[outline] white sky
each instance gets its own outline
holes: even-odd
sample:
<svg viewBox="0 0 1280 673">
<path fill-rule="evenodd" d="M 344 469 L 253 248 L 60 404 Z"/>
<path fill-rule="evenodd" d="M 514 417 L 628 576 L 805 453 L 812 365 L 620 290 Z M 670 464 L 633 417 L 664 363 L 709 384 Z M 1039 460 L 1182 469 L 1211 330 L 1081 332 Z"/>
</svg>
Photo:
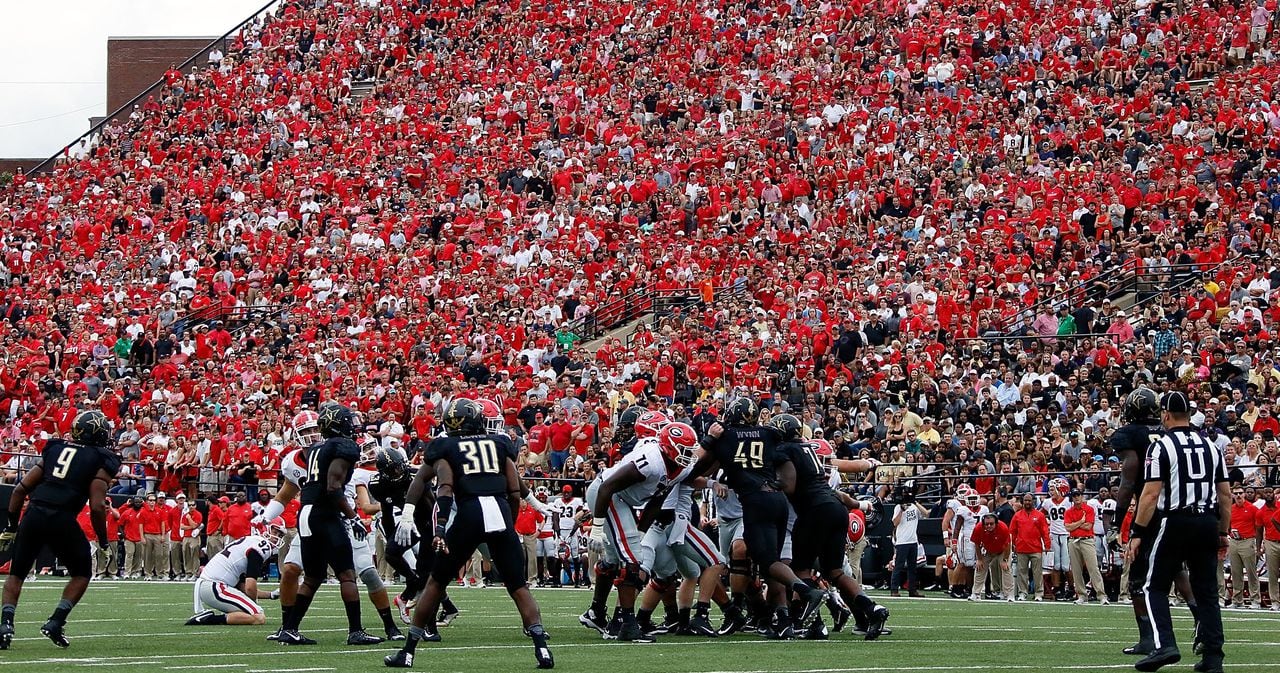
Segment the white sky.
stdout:
<svg viewBox="0 0 1280 673">
<path fill-rule="evenodd" d="M 106 115 L 106 44 L 108 36 L 220 36 L 265 4 L 267 0 L 31 0 L 0 0 L 0 62 L 9 66 L 0 69 L 0 157 L 45 157 L 53 154 L 88 129 L 88 117 Z"/>
</svg>

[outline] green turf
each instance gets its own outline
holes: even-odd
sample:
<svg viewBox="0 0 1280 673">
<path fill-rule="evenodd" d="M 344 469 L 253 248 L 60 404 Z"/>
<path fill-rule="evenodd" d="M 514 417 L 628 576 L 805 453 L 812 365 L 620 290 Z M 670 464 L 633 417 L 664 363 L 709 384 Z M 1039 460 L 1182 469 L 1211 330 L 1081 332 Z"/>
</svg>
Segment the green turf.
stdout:
<svg viewBox="0 0 1280 673">
<path fill-rule="evenodd" d="M 749 635 L 712 640 L 660 636 L 658 643 L 645 645 L 605 642 L 575 620 L 590 598 L 580 590 L 541 590 L 537 593 L 559 670 L 614 673 L 747 672 L 1001 671 L 1132 670 L 1133 659 L 1118 652 L 1134 638 L 1128 606 L 980 603 L 941 599 L 891 599 L 878 596 L 891 610 L 892 635 L 870 644 L 843 633 L 826 642 L 771 642 Z M 73 646 L 59 651 L 37 631 L 56 602 L 62 583 L 46 577 L 27 583 L 18 612 L 17 635 L 12 650 L 0 653 L 0 668 L 17 673 L 76 670 L 131 671 L 380 671 L 382 658 L 392 647 L 352 648 L 344 646 L 345 621 L 336 586 L 324 586 L 302 629 L 320 642 L 319 646 L 289 650 L 263 639 L 278 621 L 278 604 L 266 602 L 269 627 L 183 627 L 191 612 L 191 584 L 96 582 L 73 614 L 67 631 Z M 502 589 L 455 589 L 453 595 L 463 614 L 453 626 L 441 630 L 444 642 L 420 647 L 415 668 L 428 671 L 495 672 L 535 670 L 530 643 L 521 633 L 515 610 Z M 1280 612 L 1226 611 L 1228 670 L 1261 671 L 1280 670 Z M 1175 609 L 1181 636 L 1189 640 L 1190 622 L 1184 609 Z M 1184 641 L 1184 663 L 1164 670 L 1190 671 L 1195 659 Z M 365 601 L 365 626 L 379 634 L 377 616 Z"/>
</svg>

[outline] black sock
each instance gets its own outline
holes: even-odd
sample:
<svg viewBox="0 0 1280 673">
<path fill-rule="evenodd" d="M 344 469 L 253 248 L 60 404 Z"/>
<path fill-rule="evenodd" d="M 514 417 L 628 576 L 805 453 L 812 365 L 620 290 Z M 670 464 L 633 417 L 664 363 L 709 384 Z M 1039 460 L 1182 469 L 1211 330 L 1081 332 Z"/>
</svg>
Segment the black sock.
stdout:
<svg viewBox="0 0 1280 673">
<path fill-rule="evenodd" d="M 344 601 L 344 605 L 348 623 L 349 632 L 362 631 L 363 627 L 361 622 L 360 607 L 360 602 L 358 599 L 353 601 Z"/>
<path fill-rule="evenodd" d="M 394 620 L 392 616 L 392 612 L 390 608 L 382 608 L 377 610 L 378 613 L 382 620 L 385 629 L 389 631 L 397 628 Z"/>
<path fill-rule="evenodd" d="M 0 610 L 0 623 L 11 626 L 13 626 L 15 618 L 16 605 L 10 604 L 5 604 Z"/>
<path fill-rule="evenodd" d="M 442 598 L 441 605 L 444 612 L 451 613 L 458 612 L 458 611 L 454 603 L 446 596 Z"/>
<path fill-rule="evenodd" d="M 66 599 L 61 599 L 51 616 L 49 620 L 61 625 L 65 625 L 67 617 L 75 604 Z"/>
<path fill-rule="evenodd" d="M 643 623 L 647 623 L 651 621 L 653 610 L 650 610 L 641 608 L 636 614 L 637 621 Z"/>
<path fill-rule="evenodd" d="M 791 585 L 791 589 L 797 597 L 802 597 L 807 595 L 811 587 L 802 580 L 798 580 Z"/>
<path fill-rule="evenodd" d="M 227 625 L 227 614 L 217 614 L 209 615 L 198 622 L 202 625 Z"/>
<path fill-rule="evenodd" d="M 684 608 L 679 608 L 678 612 L 677 621 L 680 627 L 684 628 L 688 626 L 690 621 L 692 609 L 684 606 Z"/>
<path fill-rule="evenodd" d="M 1150 644 L 1154 642 L 1153 628 L 1149 616 L 1137 617 L 1139 636 L 1139 642 L 1142 644 Z"/>
<path fill-rule="evenodd" d="M 608 573 L 599 573 L 598 571 L 596 584 L 593 590 L 593 595 L 592 608 L 597 610 L 602 614 L 607 611 L 607 605 L 608 597 L 612 589 L 612 581 L 614 576 Z"/>
<path fill-rule="evenodd" d="M 286 630 L 297 630 L 307 611 L 313 599 L 313 595 L 307 595 L 299 592 L 296 597 L 294 605 L 288 616 L 289 621 L 283 625 Z"/>
<path fill-rule="evenodd" d="M 290 621 L 290 616 L 293 610 L 294 605 L 281 605 L 281 628 Z"/>
<path fill-rule="evenodd" d="M 709 613 L 710 603 L 706 601 L 698 601 L 695 605 L 695 609 L 697 616 L 702 617 L 707 617 Z"/>
<path fill-rule="evenodd" d="M 416 626 L 410 626 L 407 638 L 403 647 L 404 651 L 410 653 L 414 653 L 419 642 L 424 636 L 424 629 Z"/>
<path fill-rule="evenodd" d="M 864 593 L 863 594 L 859 594 L 854 598 L 852 608 L 855 612 L 869 616 L 875 607 L 875 603 Z"/>
<path fill-rule="evenodd" d="M 734 593 L 731 600 L 731 605 L 740 612 L 746 607 L 746 595 L 742 593 Z"/>
</svg>

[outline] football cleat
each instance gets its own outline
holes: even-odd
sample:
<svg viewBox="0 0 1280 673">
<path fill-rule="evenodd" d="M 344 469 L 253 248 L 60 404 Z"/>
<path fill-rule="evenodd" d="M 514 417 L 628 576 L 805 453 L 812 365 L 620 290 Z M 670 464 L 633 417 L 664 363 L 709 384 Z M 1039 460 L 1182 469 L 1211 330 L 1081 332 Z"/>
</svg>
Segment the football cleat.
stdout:
<svg viewBox="0 0 1280 673">
<path fill-rule="evenodd" d="M 869 641 L 874 640 L 884 634 L 884 625 L 890 615 L 888 609 L 883 606 L 876 606 L 869 617 L 867 630 L 864 638 Z"/>
<path fill-rule="evenodd" d="M 603 635 L 604 639 L 613 640 L 619 639 L 623 626 L 623 620 L 620 615 L 615 614 L 615 616 L 608 622 L 605 633 Z"/>
<path fill-rule="evenodd" d="M 193 626 L 204 625 L 209 618 L 213 617 L 216 613 L 211 610 L 205 610 L 193 616 L 185 622 L 184 626 Z"/>
<path fill-rule="evenodd" d="M 579 616 L 579 623 L 588 628 L 594 629 L 603 636 L 607 636 L 609 623 L 604 616 L 590 609 Z"/>
<path fill-rule="evenodd" d="M 805 596 L 806 602 L 801 611 L 795 618 L 795 624 L 803 628 L 807 628 L 816 615 L 825 600 L 826 596 L 825 592 L 815 587 L 811 587 Z"/>
<path fill-rule="evenodd" d="M 641 643 L 650 643 L 655 642 L 655 638 L 643 631 L 637 622 L 632 621 L 623 622 L 616 639 L 622 641 Z"/>
<path fill-rule="evenodd" d="M 829 631 L 821 618 L 814 621 L 801 637 L 801 639 L 808 640 L 825 640 L 829 639 Z"/>
<path fill-rule="evenodd" d="M 702 615 L 695 615 L 690 620 L 687 629 L 689 635 L 705 637 L 715 637 L 719 635 L 717 631 L 712 626 L 707 617 Z"/>
<path fill-rule="evenodd" d="M 539 669 L 550 669 L 554 668 L 554 659 L 548 645 L 550 636 L 539 623 L 527 628 L 524 632 L 533 640 L 535 656 Z"/>
<path fill-rule="evenodd" d="M 387 641 L 401 641 L 405 640 L 404 634 L 396 627 L 393 625 L 385 630 Z"/>
<path fill-rule="evenodd" d="M 852 616 L 852 611 L 848 608 L 842 605 L 838 605 L 838 610 L 833 613 L 832 618 L 833 622 L 832 631 L 837 632 L 841 632 L 847 624 Z"/>
<path fill-rule="evenodd" d="M 775 640 L 789 640 L 795 638 L 795 633 L 791 623 L 773 622 L 766 627 L 761 627 L 758 633 L 768 639 Z"/>
<path fill-rule="evenodd" d="M 1144 656 L 1149 654 L 1156 648 L 1150 643 L 1144 642 L 1140 642 L 1123 649 L 1122 653 L 1126 655 Z"/>
<path fill-rule="evenodd" d="M 68 648 L 71 643 L 66 639 L 62 625 L 52 620 L 50 620 L 41 627 L 41 633 L 48 638 L 58 647 L 63 649 Z"/>
<path fill-rule="evenodd" d="M 14 629 L 12 625 L 8 624 L 0 624 L 0 650 L 8 650 L 12 642 L 14 634 Z"/>
<path fill-rule="evenodd" d="M 453 621 L 457 619 L 460 613 L 458 609 L 455 607 L 451 609 L 442 608 L 437 618 L 437 625 L 440 627 L 448 627 Z"/>
<path fill-rule="evenodd" d="M 642 621 L 638 621 L 638 625 L 641 631 L 646 635 L 651 636 L 670 634 L 671 630 L 666 623 L 660 624 L 656 624 L 648 619 Z"/>
<path fill-rule="evenodd" d="M 740 631 L 747 625 L 748 621 L 741 613 L 735 610 L 731 613 L 726 613 L 724 620 L 718 632 L 718 636 L 728 636 Z"/>
<path fill-rule="evenodd" d="M 404 650 L 400 650 L 395 653 L 384 657 L 384 666 L 395 668 L 411 668 L 413 664 L 414 654 Z"/>
<path fill-rule="evenodd" d="M 288 630 L 282 629 L 277 636 L 276 640 L 279 644 L 289 646 L 301 646 L 316 645 L 318 642 L 301 634 L 296 630 Z"/>
<path fill-rule="evenodd" d="M 393 604 L 399 613 L 400 619 L 404 624 L 409 625 L 412 623 L 411 612 L 408 601 L 397 595 L 393 600 Z"/>
<path fill-rule="evenodd" d="M 385 641 L 384 639 L 373 635 L 361 630 L 349 632 L 346 640 L 346 644 L 355 646 L 372 645 L 378 644 Z"/>
</svg>

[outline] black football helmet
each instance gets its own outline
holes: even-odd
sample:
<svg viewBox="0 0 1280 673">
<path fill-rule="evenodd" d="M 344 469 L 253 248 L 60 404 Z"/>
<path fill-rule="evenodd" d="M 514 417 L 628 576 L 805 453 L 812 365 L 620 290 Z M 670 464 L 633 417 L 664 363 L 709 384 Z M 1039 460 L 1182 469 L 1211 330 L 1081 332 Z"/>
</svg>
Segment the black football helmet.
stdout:
<svg viewBox="0 0 1280 673">
<path fill-rule="evenodd" d="M 870 530 L 876 526 L 884 517 L 884 506 L 880 498 L 874 495 L 862 495 L 857 498 L 857 500 L 870 503 L 871 508 L 864 511 L 867 529 Z"/>
<path fill-rule="evenodd" d="M 732 403 L 728 407 L 725 412 L 724 423 L 730 426 L 751 426 L 757 423 L 759 416 L 759 407 L 754 401 L 746 397 L 739 397 Z"/>
<path fill-rule="evenodd" d="M 780 414 L 769 419 L 769 425 L 777 431 L 783 441 L 797 441 L 801 439 L 802 425 L 798 418 L 791 414 Z"/>
<path fill-rule="evenodd" d="M 1156 393 L 1149 388 L 1142 386 L 1132 391 L 1126 398 L 1124 412 L 1127 421 L 1138 424 L 1155 424 L 1159 422 L 1160 414 L 1160 404 Z"/>
<path fill-rule="evenodd" d="M 87 446 L 106 446 L 110 443 L 111 435 L 111 428 L 109 420 L 101 411 L 95 410 L 83 411 L 75 417 L 71 430 L 71 439 L 77 443 Z"/>
<path fill-rule="evenodd" d="M 356 415 L 352 410 L 342 404 L 331 402 L 321 406 L 319 413 L 318 427 L 323 438 L 335 438 L 339 437 L 354 438 L 358 423 Z"/>
<path fill-rule="evenodd" d="M 483 435 L 487 433 L 486 420 L 484 413 L 480 405 L 470 399 L 462 398 L 452 402 L 445 414 L 443 421 L 443 425 L 447 433 L 452 436 L 471 435 Z"/>
<path fill-rule="evenodd" d="M 410 466 L 408 460 L 403 451 L 398 448 L 392 447 L 378 450 L 376 458 L 376 467 L 379 474 L 382 478 L 392 482 L 396 482 L 407 479 L 410 473 Z"/>
<path fill-rule="evenodd" d="M 615 438 L 620 442 L 626 442 L 634 436 L 634 427 L 636 422 L 639 418 L 646 410 L 642 407 L 638 405 L 631 405 L 619 415 L 615 434 Z"/>
</svg>

